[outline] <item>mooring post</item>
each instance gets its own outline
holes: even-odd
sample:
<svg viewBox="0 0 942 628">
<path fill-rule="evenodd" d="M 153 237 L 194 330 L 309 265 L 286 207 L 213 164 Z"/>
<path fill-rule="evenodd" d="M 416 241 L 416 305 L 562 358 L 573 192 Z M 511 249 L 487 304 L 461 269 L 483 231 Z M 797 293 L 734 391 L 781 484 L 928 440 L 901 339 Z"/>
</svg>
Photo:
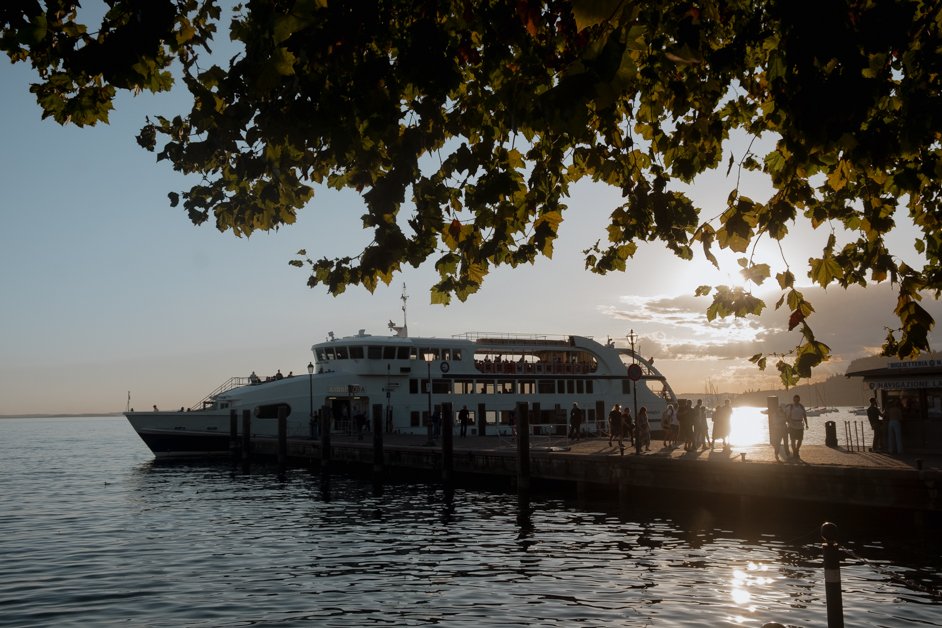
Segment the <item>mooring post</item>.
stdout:
<svg viewBox="0 0 942 628">
<path fill-rule="evenodd" d="M 380 481 L 382 478 L 384 461 L 383 442 L 383 422 L 384 408 L 382 404 L 373 404 L 372 409 L 373 450 L 373 472 L 375 481 Z"/>
<path fill-rule="evenodd" d="M 838 530 L 834 523 L 826 522 L 821 527 L 821 534 L 823 541 L 823 557 L 825 576 L 825 588 L 827 612 L 827 628 L 843 628 L 844 624 L 843 616 L 840 571 L 840 551 L 837 539 Z"/>
<path fill-rule="evenodd" d="M 320 413 L 321 427 L 321 452 L 320 465 L 322 472 L 329 469 L 330 456 L 331 452 L 330 435 L 330 411 L 327 406 L 323 406 Z"/>
<path fill-rule="evenodd" d="M 477 436 L 486 436 L 486 427 L 487 423 L 486 418 L 486 405 L 480 402 L 477 407 L 476 417 L 477 429 Z M 499 432 L 499 425 L 498 427 L 498 434 Z"/>
<path fill-rule="evenodd" d="M 240 456 L 239 448 L 238 429 L 238 415 L 236 410 L 232 409 L 230 412 L 230 437 L 229 444 L 231 457 L 234 462 L 238 460 Z"/>
<path fill-rule="evenodd" d="M 530 487 L 530 459 L 528 406 L 527 402 L 519 402 L 516 406 L 516 414 L 515 418 L 517 431 L 517 485 L 518 491 L 529 491 Z"/>
<path fill-rule="evenodd" d="M 446 485 L 450 485 L 453 479 L 453 428 L 454 424 L 452 410 L 452 405 L 450 402 L 442 403 L 441 411 L 442 415 L 442 480 Z"/>
<path fill-rule="evenodd" d="M 279 471 L 283 472 L 286 468 L 287 454 L 287 407 L 283 405 L 278 407 L 277 422 L 277 437 L 278 441 L 277 454 L 277 460 Z"/>
<path fill-rule="evenodd" d="M 248 465 L 250 460 L 251 452 L 251 410 L 243 410 L 242 417 L 242 461 L 244 465 Z"/>
</svg>

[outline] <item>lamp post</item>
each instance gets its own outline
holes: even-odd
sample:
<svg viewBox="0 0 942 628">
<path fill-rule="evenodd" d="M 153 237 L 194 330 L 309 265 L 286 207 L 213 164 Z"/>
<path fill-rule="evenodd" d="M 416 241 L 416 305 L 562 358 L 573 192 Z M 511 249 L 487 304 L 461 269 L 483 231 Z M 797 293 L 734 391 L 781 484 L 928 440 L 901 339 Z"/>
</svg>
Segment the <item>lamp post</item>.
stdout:
<svg viewBox="0 0 942 628">
<path fill-rule="evenodd" d="M 629 333 L 628 338 L 630 345 L 632 357 L 632 381 L 633 413 L 635 422 L 634 437 L 636 455 L 641 455 L 640 428 L 640 423 L 638 419 L 637 398 L 637 385 L 636 372 L 638 369 L 635 356 L 635 342 L 636 336 L 632 328 Z"/>
<path fill-rule="evenodd" d="M 315 424 L 313 402 L 313 380 L 314 366 L 312 362 L 309 362 L 307 368 L 309 375 L 309 399 L 310 403 L 309 422 L 311 438 L 315 438 Z"/>
</svg>

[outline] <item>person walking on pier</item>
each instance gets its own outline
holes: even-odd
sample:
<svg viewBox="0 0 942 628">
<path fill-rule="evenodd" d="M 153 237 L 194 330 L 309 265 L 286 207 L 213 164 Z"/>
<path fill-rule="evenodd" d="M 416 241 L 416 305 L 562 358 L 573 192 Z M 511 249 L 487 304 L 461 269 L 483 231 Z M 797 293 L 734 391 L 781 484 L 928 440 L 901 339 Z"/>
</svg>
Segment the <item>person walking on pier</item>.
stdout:
<svg viewBox="0 0 942 628">
<path fill-rule="evenodd" d="M 800 402 L 800 395 L 794 395 L 792 403 L 786 406 L 786 417 L 789 439 L 791 443 L 792 453 L 793 459 L 800 460 L 800 449 L 803 439 L 804 429 L 808 427 L 808 423 L 806 411 L 804 407 Z"/>
<path fill-rule="evenodd" d="M 876 398 L 872 397 L 869 399 L 870 404 L 867 410 L 867 415 L 873 434 L 873 438 L 871 452 L 880 452 L 884 450 L 886 446 L 885 442 L 886 438 L 883 418 L 883 414 L 877 405 Z"/>
<path fill-rule="evenodd" d="M 617 438 L 620 447 L 622 444 L 622 416 L 619 404 L 615 404 L 609 414 L 609 446 L 613 444 L 613 439 Z"/>
<path fill-rule="evenodd" d="M 568 437 L 572 440 L 578 440 L 580 437 L 583 419 L 583 411 L 575 401 L 570 411 L 570 425 Z"/>
</svg>

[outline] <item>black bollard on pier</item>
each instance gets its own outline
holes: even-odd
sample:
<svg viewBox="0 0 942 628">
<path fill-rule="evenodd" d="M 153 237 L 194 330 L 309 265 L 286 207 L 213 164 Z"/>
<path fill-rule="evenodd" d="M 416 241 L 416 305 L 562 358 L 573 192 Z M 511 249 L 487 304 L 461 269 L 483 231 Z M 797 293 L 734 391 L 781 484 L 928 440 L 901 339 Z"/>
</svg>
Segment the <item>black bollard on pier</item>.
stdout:
<svg viewBox="0 0 942 628">
<path fill-rule="evenodd" d="M 827 612 L 827 628 L 843 628 L 844 624 L 843 614 L 840 569 L 840 551 L 837 539 L 837 525 L 826 521 L 821 527 L 821 534 L 823 541 L 823 557 L 825 577 L 825 588 Z"/>
</svg>

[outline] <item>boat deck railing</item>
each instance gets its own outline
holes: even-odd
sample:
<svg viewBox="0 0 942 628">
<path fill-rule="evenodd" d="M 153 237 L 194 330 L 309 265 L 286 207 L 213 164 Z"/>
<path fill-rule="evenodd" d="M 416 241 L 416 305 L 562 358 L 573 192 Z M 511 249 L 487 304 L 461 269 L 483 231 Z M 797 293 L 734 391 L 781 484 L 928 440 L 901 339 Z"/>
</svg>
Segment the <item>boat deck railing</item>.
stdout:
<svg viewBox="0 0 942 628">
<path fill-rule="evenodd" d="M 207 395 L 196 404 L 190 407 L 190 410 L 204 409 L 213 404 L 217 396 L 229 390 L 242 386 L 250 384 L 250 377 L 231 377 Z"/>
</svg>

